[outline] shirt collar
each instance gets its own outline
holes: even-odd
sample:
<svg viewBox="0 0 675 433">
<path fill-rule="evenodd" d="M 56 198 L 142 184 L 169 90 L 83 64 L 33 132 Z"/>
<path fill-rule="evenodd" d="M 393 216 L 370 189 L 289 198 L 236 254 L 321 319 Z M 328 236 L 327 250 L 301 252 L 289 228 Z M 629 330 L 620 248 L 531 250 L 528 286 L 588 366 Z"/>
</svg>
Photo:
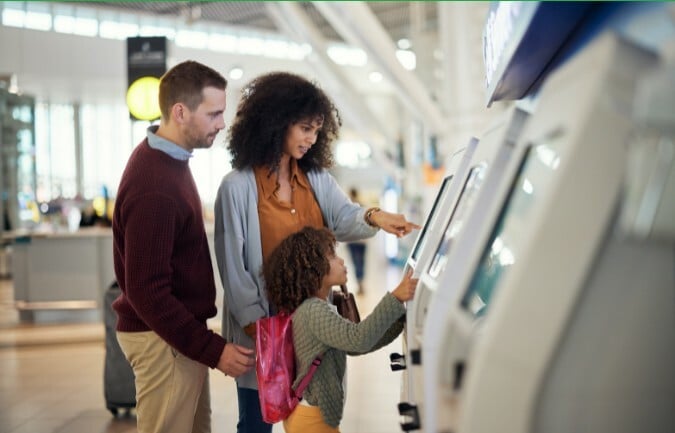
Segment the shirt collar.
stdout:
<svg viewBox="0 0 675 433">
<path fill-rule="evenodd" d="M 161 151 L 178 160 L 185 161 L 189 160 L 192 156 L 192 152 L 185 149 L 172 142 L 161 137 L 155 134 L 159 127 L 158 125 L 152 125 L 148 127 L 147 132 L 148 143 L 151 148 Z"/>
<path fill-rule="evenodd" d="M 296 159 L 291 158 L 291 185 L 299 185 L 307 189 L 311 188 L 307 181 L 306 176 L 302 172 L 298 164 Z"/>
<path fill-rule="evenodd" d="M 276 172 L 270 171 L 268 166 L 261 166 L 259 167 L 255 167 L 254 170 L 256 177 L 260 183 L 260 184 L 264 197 L 268 199 L 273 195 L 277 188 L 277 176 Z"/>
<path fill-rule="evenodd" d="M 262 167 L 258 167 L 254 168 L 255 173 L 260 182 L 260 186 L 265 197 L 269 198 L 275 193 L 278 188 L 277 176 L 277 172 L 270 172 L 269 167 L 266 166 Z M 295 159 L 292 158 L 290 165 L 291 177 L 290 181 L 292 186 L 298 185 L 306 189 L 310 189 L 310 186 L 306 178 L 303 174 Z"/>
</svg>

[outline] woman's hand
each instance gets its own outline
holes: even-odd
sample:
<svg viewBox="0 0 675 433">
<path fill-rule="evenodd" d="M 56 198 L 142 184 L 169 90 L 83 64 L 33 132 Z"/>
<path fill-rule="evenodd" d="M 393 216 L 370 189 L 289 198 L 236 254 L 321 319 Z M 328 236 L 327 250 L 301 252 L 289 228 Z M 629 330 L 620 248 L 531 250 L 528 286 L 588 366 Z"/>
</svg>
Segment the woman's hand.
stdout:
<svg viewBox="0 0 675 433">
<path fill-rule="evenodd" d="M 378 210 L 370 215 L 370 221 L 378 227 L 387 232 L 396 235 L 399 239 L 416 229 L 422 228 L 417 224 L 407 221 L 404 215 L 387 212 L 382 210 Z"/>
<path fill-rule="evenodd" d="M 397 287 L 392 291 L 392 295 L 398 299 L 402 303 L 410 300 L 414 298 L 415 290 L 419 280 L 418 278 L 412 278 L 413 272 L 410 268 L 403 277 L 403 278 Z"/>
<path fill-rule="evenodd" d="M 256 340 L 256 324 L 257 323 L 253 322 L 243 328 L 244 331 L 246 335 L 250 337 L 251 339 Z"/>
</svg>

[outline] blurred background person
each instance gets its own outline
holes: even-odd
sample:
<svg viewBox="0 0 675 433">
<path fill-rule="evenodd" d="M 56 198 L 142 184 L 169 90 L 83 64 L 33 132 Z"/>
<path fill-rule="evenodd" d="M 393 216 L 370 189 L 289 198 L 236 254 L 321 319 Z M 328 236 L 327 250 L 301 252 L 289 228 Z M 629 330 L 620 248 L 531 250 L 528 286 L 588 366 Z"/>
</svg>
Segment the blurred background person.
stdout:
<svg viewBox="0 0 675 433">
<path fill-rule="evenodd" d="M 347 243 L 347 244 L 353 265 L 358 286 L 357 294 L 364 294 L 364 289 L 363 282 L 365 270 L 366 241 L 365 239 Z M 356 203 L 362 206 L 364 206 L 360 199 L 358 191 L 356 188 L 352 187 L 349 192 L 352 202 Z"/>
</svg>

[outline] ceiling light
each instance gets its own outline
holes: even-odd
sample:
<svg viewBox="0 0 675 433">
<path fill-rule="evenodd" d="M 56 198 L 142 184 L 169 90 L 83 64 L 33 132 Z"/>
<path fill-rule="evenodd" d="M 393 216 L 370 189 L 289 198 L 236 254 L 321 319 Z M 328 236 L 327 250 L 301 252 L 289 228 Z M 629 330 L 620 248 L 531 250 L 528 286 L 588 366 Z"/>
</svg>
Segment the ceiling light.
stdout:
<svg viewBox="0 0 675 433">
<path fill-rule="evenodd" d="M 412 45 L 409 39 L 405 38 L 403 38 L 398 40 L 397 45 L 399 49 L 406 50 L 410 49 L 412 46 Z"/>
<path fill-rule="evenodd" d="M 235 80 L 242 78 L 244 72 L 242 68 L 240 67 L 234 67 L 232 68 L 231 68 L 228 75 L 230 79 Z"/>
<path fill-rule="evenodd" d="M 415 70 L 416 66 L 416 56 L 414 52 L 406 50 L 396 50 L 396 57 L 406 70 Z"/>
</svg>

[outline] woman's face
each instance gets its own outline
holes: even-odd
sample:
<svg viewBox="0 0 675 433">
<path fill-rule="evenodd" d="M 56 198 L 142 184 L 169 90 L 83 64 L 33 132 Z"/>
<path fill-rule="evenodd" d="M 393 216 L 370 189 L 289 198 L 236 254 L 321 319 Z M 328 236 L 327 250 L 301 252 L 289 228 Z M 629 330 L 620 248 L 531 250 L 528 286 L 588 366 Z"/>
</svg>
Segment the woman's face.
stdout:
<svg viewBox="0 0 675 433">
<path fill-rule="evenodd" d="M 322 289 L 318 295 L 323 298 L 327 298 L 329 292 L 333 286 L 337 285 L 346 284 L 347 280 L 347 269 L 344 260 L 334 253 L 330 253 L 328 256 L 330 269 L 328 273 L 323 277 L 322 284 Z"/>
<path fill-rule="evenodd" d="M 323 122 L 321 118 L 308 119 L 308 118 L 291 125 L 287 129 L 284 142 L 283 153 L 297 160 L 301 159 L 310 149 L 317 139 L 319 132 L 323 126 Z"/>
</svg>

